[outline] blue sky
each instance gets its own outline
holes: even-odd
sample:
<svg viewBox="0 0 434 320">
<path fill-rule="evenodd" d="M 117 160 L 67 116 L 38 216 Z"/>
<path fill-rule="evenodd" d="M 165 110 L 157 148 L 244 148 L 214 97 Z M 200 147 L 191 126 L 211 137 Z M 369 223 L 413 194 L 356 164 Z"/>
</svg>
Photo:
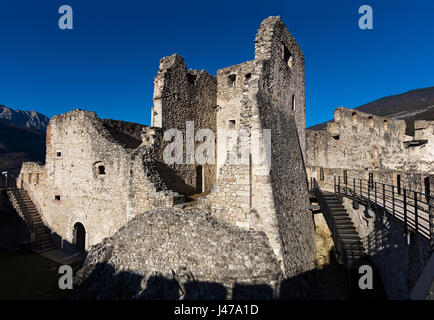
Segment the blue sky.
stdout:
<svg viewBox="0 0 434 320">
<path fill-rule="evenodd" d="M 434 1 L 381 0 L 277 1 L 273 0 L 261 1 L 141 1 L 137 0 L 109 1 L 77 1 L 73 0 L 53 1 L 0 1 L 0 103 L 15 109 L 36 110 L 49 116 L 66 112 L 77 107 L 95 111 L 102 117 L 149 124 L 152 103 L 153 79 L 158 69 L 159 59 L 176 52 L 185 58 L 188 68 L 204 69 L 214 75 L 218 69 L 254 58 L 254 37 L 262 19 L 271 15 L 280 15 L 290 31 L 297 39 L 306 57 L 306 104 L 307 126 L 331 119 L 337 106 L 355 107 L 385 96 L 434 85 Z M 58 8 L 65 3 L 74 9 L 74 29 L 66 31 L 58 29 Z M 374 30 L 360 30 L 358 26 L 358 8 L 365 3 L 371 5 L 374 13 Z"/>
</svg>

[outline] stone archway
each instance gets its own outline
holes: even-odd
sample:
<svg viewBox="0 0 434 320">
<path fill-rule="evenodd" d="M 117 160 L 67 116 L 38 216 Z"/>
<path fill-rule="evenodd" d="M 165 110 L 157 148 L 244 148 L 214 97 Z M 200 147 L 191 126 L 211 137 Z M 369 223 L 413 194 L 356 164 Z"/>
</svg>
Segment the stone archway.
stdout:
<svg viewBox="0 0 434 320">
<path fill-rule="evenodd" d="M 74 225 L 73 232 L 73 244 L 75 248 L 78 252 L 82 252 L 85 251 L 86 245 L 85 246 L 86 242 L 85 243 L 86 238 L 86 234 L 84 226 L 80 223 L 78 222 Z"/>
</svg>

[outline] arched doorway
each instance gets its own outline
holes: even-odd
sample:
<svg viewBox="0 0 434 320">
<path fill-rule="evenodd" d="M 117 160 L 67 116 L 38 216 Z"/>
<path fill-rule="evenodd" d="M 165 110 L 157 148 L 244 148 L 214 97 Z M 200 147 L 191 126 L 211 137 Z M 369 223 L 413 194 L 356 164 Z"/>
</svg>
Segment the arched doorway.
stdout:
<svg viewBox="0 0 434 320">
<path fill-rule="evenodd" d="M 73 234 L 73 244 L 76 250 L 79 252 L 85 251 L 85 239 L 86 235 L 84 226 L 80 223 L 78 222 L 74 225 Z"/>
<path fill-rule="evenodd" d="M 203 191 L 203 167 L 200 165 L 196 167 L 196 187 L 197 193 L 202 193 Z"/>
</svg>

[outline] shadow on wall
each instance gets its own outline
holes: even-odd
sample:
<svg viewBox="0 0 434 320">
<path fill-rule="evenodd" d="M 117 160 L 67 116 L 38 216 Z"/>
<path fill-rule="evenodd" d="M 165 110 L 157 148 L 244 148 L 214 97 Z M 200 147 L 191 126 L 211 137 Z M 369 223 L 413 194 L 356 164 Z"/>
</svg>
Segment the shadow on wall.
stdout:
<svg viewBox="0 0 434 320">
<path fill-rule="evenodd" d="M 387 293 L 390 299 L 408 299 L 411 291 L 415 285 L 429 257 L 430 249 L 429 241 L 422 236 L 411 232 L 408 234 L 404 223 L 398 219 L 390 215 L 384 213 L 382 206 L 375 209 L 374 231 L 362 239 L 363 244 L 370 256 L 370 259 L 379 270 Z"/>
<path fill-rule="evenodd" d="M 123 271 L 118 273 L 110 263 L 100 263 L 89 267 L 93 271 L 82 269 L 77 273 L 74 286 L 75 288 L 70 298 L 74 300 L 111 300 L 115 299 L 128 300 L 220 300 L 224 299 L 245 300 L 269 300 L 273 299 L 292 300 L 340 300 L 351 299 L 349 294 L 346 269 L 337 263 L 334 251 L 330 251 L 332 263 L 320 269 L 316 269 L 299 275 L 281 282 L 279 292 L 267 284 L 225 283 L 195 281 L 192 274 L 184 274 L 180 275 L 173 272 L 173 276 L 169 277 L 154 273 L 146 277 L 136 273 Z M 363 299 L 370 298 L 365 295 Z"/>
</svg>

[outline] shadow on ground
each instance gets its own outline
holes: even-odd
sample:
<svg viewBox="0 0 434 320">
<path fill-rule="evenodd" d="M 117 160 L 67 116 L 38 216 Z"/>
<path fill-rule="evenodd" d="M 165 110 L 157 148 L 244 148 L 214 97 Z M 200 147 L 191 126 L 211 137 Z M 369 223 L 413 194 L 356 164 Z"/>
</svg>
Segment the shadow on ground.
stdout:
<svg viewBox="0 0 434 320">
<path fill-rule="evenodd" d="M 195 281 L 193 276 L 180 276 L 176 274 L 171 277 L 166 277 L 156 274 L 152 274 L 147 277 L 131 272 L 116 272 L 115 268 L 109 263 L 101 263 L 91 266 L 92 270 L 84 271 L 77 279 L 79 284 L 73 292 L 72 299 L 83 300 L 111 300 L 115 299 L 160 300 L 220 300 L 230 298 L 237 300 L 269 300 L 273 299 L 308 300 L 335 300 L 356 299 L 361 297 L 352 295 L 349 286 L 346 269 L 335 261 L 335 253 L 331 250 L 330 254 L 332 263 L 321 269 L 315 269 L 279 283 L 279 291 L 266 284 L 246 284 L 236 283 L 233 287 L 223 283 Z M 369 293 L 365 293 L 362 299 L 370 299 Z M 375 294 L 372 299 L 386 299 Z"/>
</svg>

